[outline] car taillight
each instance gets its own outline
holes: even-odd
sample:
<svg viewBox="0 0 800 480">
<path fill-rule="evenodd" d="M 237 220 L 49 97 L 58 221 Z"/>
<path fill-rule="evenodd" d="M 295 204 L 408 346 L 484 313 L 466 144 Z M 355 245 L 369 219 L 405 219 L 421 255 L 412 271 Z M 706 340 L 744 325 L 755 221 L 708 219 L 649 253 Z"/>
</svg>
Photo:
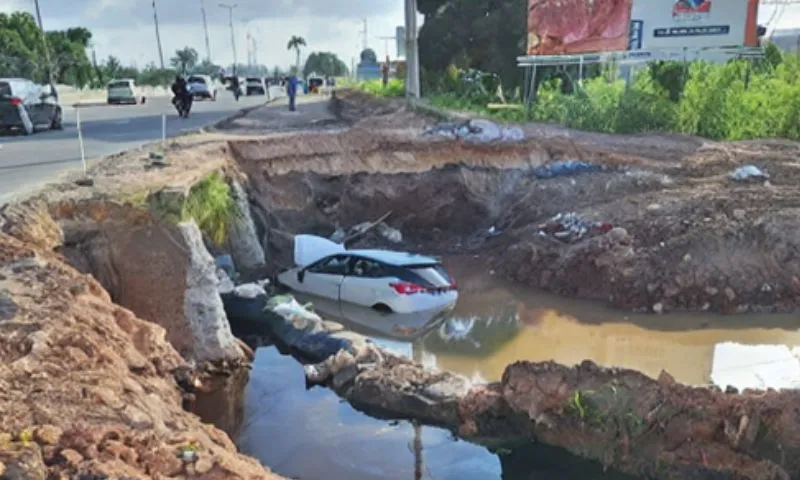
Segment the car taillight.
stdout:
<svg viewBox="0 0 800 480">
<path fill-rule="evenodd" d="M 391 283 L 390 285 L 398 294 L 405 295 L 409 295 L 419 293 L 423 293 L 429 290 L 427 288 L 416 284 L 403 282 L 404 283 Z"/>
<path fill-rule="evenodd" d="M 9 101 L 10 104 L 14 106 L 19 106 L 23 104 L 23 102 L 21 98 L 15 97 L 11 97 Z"/>
</svg>

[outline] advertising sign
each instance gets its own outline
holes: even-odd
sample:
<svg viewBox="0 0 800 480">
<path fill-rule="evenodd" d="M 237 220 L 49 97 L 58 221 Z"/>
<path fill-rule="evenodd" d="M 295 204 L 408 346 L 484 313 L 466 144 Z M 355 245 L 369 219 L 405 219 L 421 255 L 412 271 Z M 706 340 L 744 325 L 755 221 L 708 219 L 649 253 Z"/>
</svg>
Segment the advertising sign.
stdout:
<svg viewBox="0 0 800 480">
<path fill-rule="evenodd" d="M 631 17 L 633 22 L 638 22 L 641 29 L 641 48 L 647 50 L 664 49 L 757 46 L 757 16 L 758 0 L 680 0 L 634 0 Z"/>
<path fill-rule="evenodd" d="M 528 55 L 555 55 L 618 51 L 627 50 L 630 42 L 629 33 L 631 21 L 632 0 L 529 0 L 528 9 Z"/>
</svg>

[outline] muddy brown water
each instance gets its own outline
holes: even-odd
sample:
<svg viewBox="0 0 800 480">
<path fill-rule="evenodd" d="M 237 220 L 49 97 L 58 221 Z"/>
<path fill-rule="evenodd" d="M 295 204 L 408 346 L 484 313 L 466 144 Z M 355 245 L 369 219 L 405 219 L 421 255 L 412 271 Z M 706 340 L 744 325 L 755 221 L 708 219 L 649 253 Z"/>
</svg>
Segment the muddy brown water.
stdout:
<svg viewBox="0 0 800 480">
<path fill-rule="evenodd" d="M 506 365 L 518 360 L 547 361 L 574 364 L 589 359 L 606 366 L 633 368 L 656 378 L 663 369 L 682 382 L 697 385 L 710 384 L 716 346 L 729 342 L 748 346 L 783 345 L 790 348 L 800 344 L 800 318 L 796 315 L 762 315 L 725 316 L 696 314 L 638 315 L 617 311 L 596 303 L 571 300 L 522 288 L 502 280 L 482 267 L 482 258 L 445 258 L 447 269 L 458 279 L 461 296 L 455 309 L 443 323 L 419 340 L 412 342 L 368 332 L 376 342 L 398 353 L 415 357 L 427 365 L 464 374 L 478 381 L 499 380 Z M 495 454 L 482 447 L 454 439 L 450 432 L 428 427 L 416 427 L 407 422 L 389 422 L 363 415 L 326 388 L 307 389 L 301 364 L 272 347 L 259 347 L 245 394 L 244 419 L 236 441 L 244 453 L 254 456 L 279 474 L 298 479 L 447 479 L 470 480 L 550 478 L 601 479 L 631 478 L 611 472 L 603 472 L 601 466 L 569 455 L 560 450 L 538 445 Z M 760 365 L 744 366 L 742 374 Z M 360 323 L 372 313 L 364 311 Z M 359 325 L 347 325 L 353 329 L 364 331 Z M 386 319 L 376 315 L 376 322 Z"/>
</svg>

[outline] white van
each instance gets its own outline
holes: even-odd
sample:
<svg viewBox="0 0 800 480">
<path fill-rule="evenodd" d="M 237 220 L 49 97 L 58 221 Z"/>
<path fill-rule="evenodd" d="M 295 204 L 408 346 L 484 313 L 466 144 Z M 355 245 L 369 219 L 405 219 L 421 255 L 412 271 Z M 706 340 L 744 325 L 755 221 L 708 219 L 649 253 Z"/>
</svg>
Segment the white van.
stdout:
<svg viewBox="0 0 800 480">
<path fill-rule="evenodd" d="M 107 87 L 107 104 L 130 104 L 145 103 L 145 96 L 139 97 L 137 88 L 133 79 L 115 79 L 110 82 Z"/>
</svg>

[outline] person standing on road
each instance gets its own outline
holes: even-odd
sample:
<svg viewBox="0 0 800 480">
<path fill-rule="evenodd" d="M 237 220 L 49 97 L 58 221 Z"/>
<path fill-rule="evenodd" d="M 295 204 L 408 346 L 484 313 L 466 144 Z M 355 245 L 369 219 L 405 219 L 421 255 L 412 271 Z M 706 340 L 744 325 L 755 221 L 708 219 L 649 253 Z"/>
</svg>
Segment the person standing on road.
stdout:
<svg viewBox="0 0 800 480">
<path fill-rule="evenodd" d="M 385 63 L 382 66 L 382 82 L 383 88 L 386 88 L 388 85 L 390 69 L 390 59 L 388 55 L 387 54 Z"/>
<path fill-rule="evenodd" d="M 291 75 L 287 82 L 287 94 L 289 98 L 289 111 L 296 111 L 295 101 L 296 97 L 298 84 L 298 80 L 296 75 Z"/>
</svg>

